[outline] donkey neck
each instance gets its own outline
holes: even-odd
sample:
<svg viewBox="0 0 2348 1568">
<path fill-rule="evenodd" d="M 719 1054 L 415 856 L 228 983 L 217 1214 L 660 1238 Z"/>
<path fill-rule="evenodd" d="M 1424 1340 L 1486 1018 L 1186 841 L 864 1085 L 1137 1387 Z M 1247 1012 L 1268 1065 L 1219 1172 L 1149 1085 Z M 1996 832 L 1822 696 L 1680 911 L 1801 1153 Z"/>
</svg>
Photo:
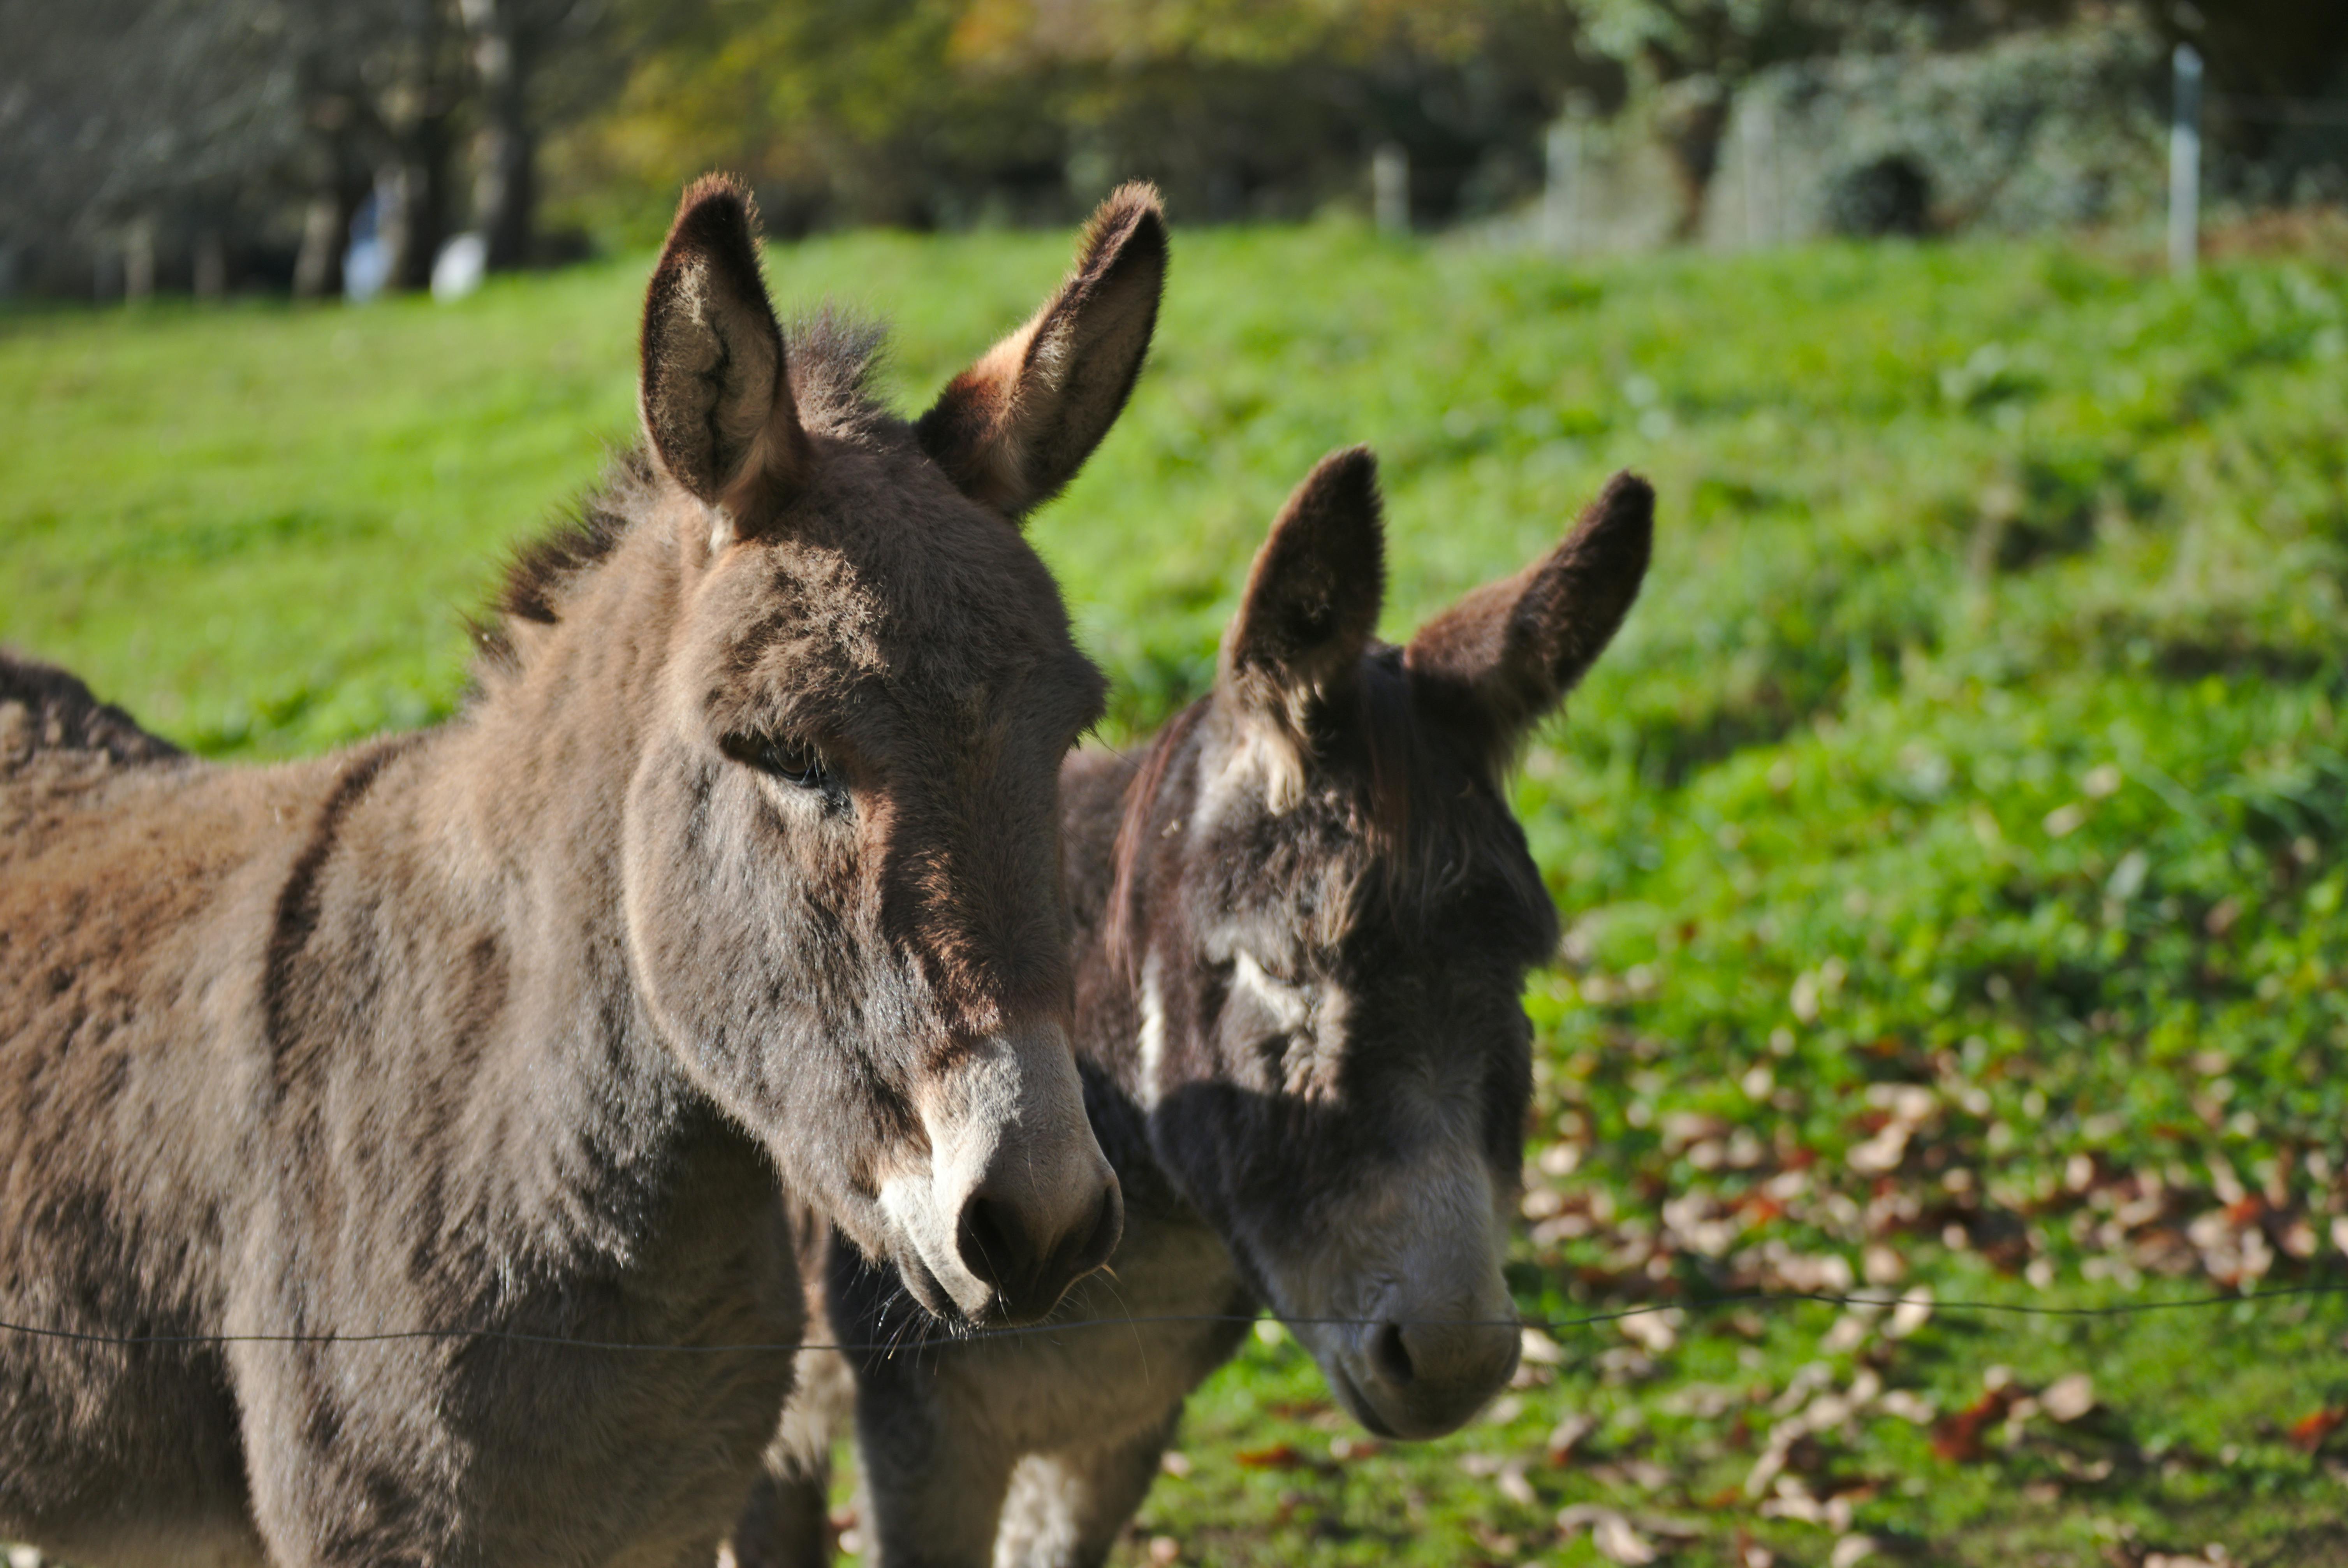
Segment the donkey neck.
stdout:
<svg viewBox="0 0 2348 1568">
<path fill-rule="evenodd" d="M 673 539 L 654 516 L 569 588 L 560 620 L 524 628 L 520 656 L 455 723 L 384 761 L 337 828 L 330 868 L 316 879 L 309 962 L 343 967 L 378 997 L 385 1023 L 316 1024 L 320 1035 L 336 1037 L 331 1072 L 372 1077 L 376 1092 L 405 1093 L 426 1110 L 408 1122 L 461 1201 L 506 1216 L 557 1248 L 632 1258 L 664 1192 L 743 1165 L 747 1143 L 691 1085 L 640 1004 L 628 955 L 622 863 L 624 805 L 631 775 L 654 728 L 658 690 L 683 586 Z"/>
</svg>

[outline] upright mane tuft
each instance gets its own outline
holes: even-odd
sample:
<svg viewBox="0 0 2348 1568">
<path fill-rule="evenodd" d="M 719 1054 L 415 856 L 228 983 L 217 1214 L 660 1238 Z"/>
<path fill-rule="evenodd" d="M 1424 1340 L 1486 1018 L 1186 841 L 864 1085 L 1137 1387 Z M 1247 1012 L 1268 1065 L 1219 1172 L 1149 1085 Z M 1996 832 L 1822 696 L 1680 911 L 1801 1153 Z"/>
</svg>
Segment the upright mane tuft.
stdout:
<svg viewBox="0 0 2348 1568">
<path fill-rule="evenodd" d="M 784 330 L 787 372 L 803 427 L 845 436 L 865 432 L 891 417 L 876 398 L 872 384 L 884 362 L 885 329 L 878 323 L 829 305 L 787 322 Z"/>
<path fill-rule="evenodd" d="M 661 481 L 653 458 L 639 444 L 613 456 L 602 477 L 543 533 L 516 548 L 488 613 L 472 620 L 477 675 L 514 673 L 519 655 L 511 630 L 514 621 L 554 625 L 577 579 L 610 557 L 639 518 L 651 510 Z M 827 307 L 793 321 L 786 331 L 787 372 L 805 426 L 851 438 L 871 435 L 894 417 L 879 403 L 872 387 L 882 361 L 885 332 L 877 323 Z"/>
<path fill-rule="evenodd" d="M 510 627 L 516 620 L 551 625 L 560 620 L 562 601 L 577 578 L 609 557 L 618 547 L 637 516 L 645 508 L 658 482 L 653 462 L 644 448 L 636 446 L 613 456 L 602 477 L 546 532 L 516 548 L 489 613 L 471 621 L 477 650 L 477 673 L 512 673 L 519 659 Z"/>
</svg>

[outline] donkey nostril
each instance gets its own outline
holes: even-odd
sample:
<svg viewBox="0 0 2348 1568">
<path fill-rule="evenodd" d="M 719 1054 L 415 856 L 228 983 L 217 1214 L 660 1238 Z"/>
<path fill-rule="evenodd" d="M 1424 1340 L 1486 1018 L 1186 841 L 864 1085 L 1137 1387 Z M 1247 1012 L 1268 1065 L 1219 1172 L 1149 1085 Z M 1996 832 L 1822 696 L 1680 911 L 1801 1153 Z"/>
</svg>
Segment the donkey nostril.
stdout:
<svg viewBox="0 0 2348 1568">
<path fill-rule="evenodd" d="M 974 1276 L 999 1290 L 1009 1290 L 1030 1271 L 1032 1261 L 1025 1238 L 1025 1227 L 997 1202 L 983 1195 L 973 1197 L 964 1206 L 958 1227 L 957 1246 L 963 1264 Z"/>
<path fill-rule="evenodd" d="M 1119 1186 L 1112 1180 L 1103 1190 L 1095 1222 L 1085 1237 L 1080 1249 L 1074 1255 L 1069 1273 L 1072 1279 L 1087 1274 L 1106 1264 L 1122 1237 L 1123 1208 Z"/>
<path fill-rule="evenodd" d="M 1380 1327 L 1372 1345 L 1372 1360 L 1378 1371 L 1389 1381 L 1397 1385 L 1407 1385 L 1415 1379 L 1416 1372 L 1412 1358 L 1406 1341 L 1403 1326 L 1397 1323 L 1388 1322 Z"/>
</svg>

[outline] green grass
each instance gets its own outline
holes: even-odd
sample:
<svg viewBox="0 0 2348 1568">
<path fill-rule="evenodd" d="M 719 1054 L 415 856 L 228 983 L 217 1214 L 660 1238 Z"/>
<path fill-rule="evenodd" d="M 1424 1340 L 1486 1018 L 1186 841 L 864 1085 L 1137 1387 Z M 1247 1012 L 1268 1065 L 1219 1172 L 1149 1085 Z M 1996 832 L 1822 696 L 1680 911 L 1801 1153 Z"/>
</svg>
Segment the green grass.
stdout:
<svg viewBox="0 0 2348 1568">
<path fill-rule="evenodd" d="M 1527 829 L 1570 925 L 1562 958 L 1528 997 L 1544 1040 L 1526 1224 L 1512 1274 L 1527 1312 L 1560 1320 L 1648 1301 L 1686 1309 L 1668 1346 L 1605 1324 L 1558 1333 L 1565 1355 L 1467 1433 L 1437 1444 L 1362 1452 L 1293 1344 L 1260 1342 L 1200 1395 L 1131 1552 L 1167 1536 L 1188 1563 L 1602 1562 L 1573 1504 L 1605 1504 L 1678 1562 L 1826 1563 L 1850 1536 L 1933 1562 L 2103 1563 L 2220 1542 L 2237 1563 L 2333 1563 L 2348 1554 L 2348 1460 L 2299 1422 L 2348 1406 L 2348 1298 L 2320 1296 L 2097 1320 L 1940 1312 L 1904 1337 L 1823 1306 L 1703 1305 L 1726 1294 L 1869 1279 L 2031 1307 L 2137 1304 L 2348 1278 L 2333 1228 L 2348 1191 L 2348 277 L 2291 259 L 2224 264 L 2190 288 L 2061 246 L 1838 249 L 1571 264 L 1315 229 L 1180 234 L 1154 365 L 1097 462 L 1033 528 L 1117 689 L 1114 731 L 1131 734 L 1200 687 L 1243 567 L 1285 490 L 1330 446 L 1369 440 L 1385 461 L 1397 637 L 1452 595 L 1537 553 L 1614 466 L 1644 470 L 1661 491 L 1657 561 L 1642 607 L 1519 781 Z M 463 685 L 463 615 L 484 600 L 500 551 L 539 524 L 629 432 L 638 259 L 496 285 L 468 303 L 0 316 L 0 638 L 71 665 L 171 736 L 223 756 L 295 753 L 448 712 Z M 1061 236 L 858 236 L 773 252 L 779 299 L 839 298 L 895 321 L 894 393 L 911 407 L 1025 311 L 1066 261 Z M 2067 1423 L 2011 1402 L 2079 1372 L 2097 1408 Z M 1747 1491 L 1778 1427 L 1783 1476 Z M 1554 1453 L 1550 1437 L 1576 1413 L 1597 1425 Z"/>
</svg>

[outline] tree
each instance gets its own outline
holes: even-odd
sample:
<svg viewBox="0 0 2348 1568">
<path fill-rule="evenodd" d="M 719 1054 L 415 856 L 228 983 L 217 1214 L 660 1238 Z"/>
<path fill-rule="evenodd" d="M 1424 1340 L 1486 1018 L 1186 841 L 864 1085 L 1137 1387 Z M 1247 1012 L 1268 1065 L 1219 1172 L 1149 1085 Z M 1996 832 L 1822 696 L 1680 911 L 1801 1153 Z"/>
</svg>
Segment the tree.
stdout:
<svg viewBox="0 0 2348 1568">
<path fill-rule="evenodd" d="M 287 15 L 276 0 L 87 0 L 68 7 L 34 0 L 0 2 L 0 241 L 34 259 L 33 271 L 57 283 L 73 261 L 118 253 L 122 239 L 136 233 L 148 252 L 222 220 L 226 212 L 253 200 L 253 183 L 282 167 L 300 143 L 295 83 L 280 49 Z"/>
<path fill-rule="evenodd" d="M 480 125 L 473 193 L 473 223 L 487 241 L 489 265 L 499 270 L 528 264 L 537 254 L 536 213 L 540 197 L 538 162 L 544 124 L 581 111 L 612 87 L 613 72 L 597 67 L 611 57 L 603 29 L 609 9 L 595 0 L 460 0 L 459 11 L 469 36 Z M 549 65 L 565 66 L 570 91 L 551 106 L 544 83 Z"/>
</svg>

